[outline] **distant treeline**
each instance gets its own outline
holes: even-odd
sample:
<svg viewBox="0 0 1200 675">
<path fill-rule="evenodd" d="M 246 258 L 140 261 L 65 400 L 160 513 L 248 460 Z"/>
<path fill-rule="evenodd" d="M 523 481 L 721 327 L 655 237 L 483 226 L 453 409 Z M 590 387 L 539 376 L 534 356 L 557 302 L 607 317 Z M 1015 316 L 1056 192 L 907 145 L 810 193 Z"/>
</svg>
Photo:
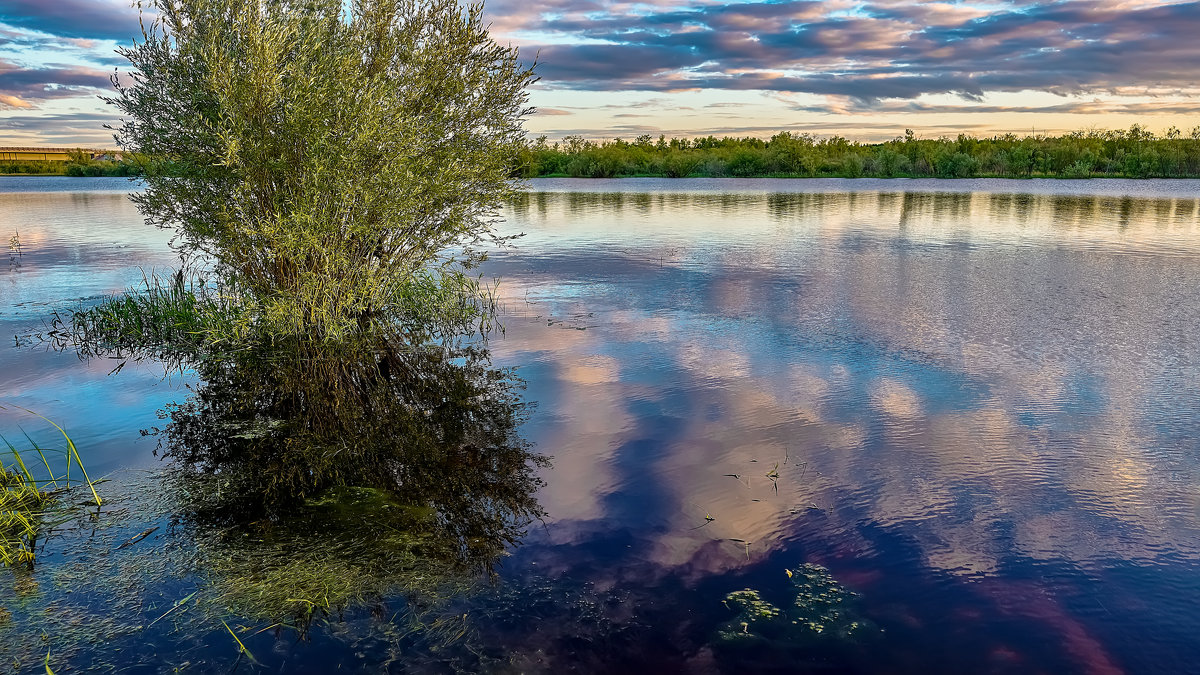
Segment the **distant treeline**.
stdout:
<svg viewBox="0 0 1200 675">
<path fill-rule="evenodd" d="M 1200 177 L 1200 126 L 1185 134 L 1174 127 L 1157 136 L 1138 124 L 1127 130 L 1088 130 L 1057 136 L 1010 134 L 981 139 L 962 134 L 955 138 L 918 139 L 910 129 L 903 137 L 881 143 L 859 143 L 837 136 L 822 139 L 807 134 L 779 133 L 767 140 L 756 138 L 709 137 L 691 139 L 642 136 L 631 142 L 620 139 L 598 143 L 573 135 L 552 144 L 543 136 L 518 150 L 513 173 L 521 177 L 554 176 L 607 178 L 624 176 L 705 177 L 935 177 L 947 178 L 990 177 Z"/>
<path fill-rule="evenodd" d="M 59 175 L 83 177 L 114 176 L 136 176 L 141 175 L 144 163 L 136 157 L 130 156 L 117 160 L 93 159 L 90 154 L 84 151 L 72 152 L 69 161 L 20 160 L 10 161 L 0 161 L 0 174 Z"/>
</svg>

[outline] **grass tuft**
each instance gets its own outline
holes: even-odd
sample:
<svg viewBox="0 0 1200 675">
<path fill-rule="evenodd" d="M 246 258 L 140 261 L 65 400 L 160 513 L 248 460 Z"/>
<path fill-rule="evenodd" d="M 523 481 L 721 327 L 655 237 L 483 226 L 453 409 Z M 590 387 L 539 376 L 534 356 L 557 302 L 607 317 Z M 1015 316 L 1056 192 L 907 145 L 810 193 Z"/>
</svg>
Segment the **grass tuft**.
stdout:
<svg viewBox="0 0 1200 675">
<path fill-rule="evenodd" d="M 74 487 L 87 486 L 97 507 L 103 502 L 95 489 L 95 483 L 87 475 L 75 444 L 61 427 L 42 416 L 17 407 L 48 422 L 61 432 L 67 443 L 66 449 L 51 449 L 40 446 L 26 435 L 30 447 L 20 450 L 4 436 L 0 436 L 0 534 L 0 564 L 7 566 L 33 565 L 37 543 L 63 514 L 65 510 L 58 497 Z M 71 480 L 70 473 L 72 463 L 78 467 L 83 478 Z M 32 456 L 36 456 L 40 462 L 26 462 Z M 63 457 L 60 461 L 50 461 L 57 456 Z M 58 470 L 54 470 L 53 465 L 63 466 Z"/>
<path fill-rule="evenodd" d="M 74 347 L 84 357 L 117 352 L 145 352 L 150 355 L 195 353 L 215 346 L 233 335 L 239 304 L 235 298 L 209 284 L 206 278 L 180 270 L 164 277 L 157 274 L 143 275 L 142 285 L 94 306 L 73 311 L 65 316 L 56 313 L 49 334 L 61 347 Z"/>
</svg>

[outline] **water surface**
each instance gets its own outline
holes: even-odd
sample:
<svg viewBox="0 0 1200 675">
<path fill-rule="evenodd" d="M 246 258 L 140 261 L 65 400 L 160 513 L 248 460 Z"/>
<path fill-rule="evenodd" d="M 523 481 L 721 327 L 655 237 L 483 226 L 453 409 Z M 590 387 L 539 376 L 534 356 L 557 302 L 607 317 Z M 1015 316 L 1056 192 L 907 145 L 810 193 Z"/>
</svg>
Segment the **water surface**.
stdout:
<svg viewBox="0 0 1200 675">
<path fill-rule="evenodd" d="M 493 365 L 516 368 L 533 409 L 520 433 L 552 459 L 536 497 L 547 515 L 505 557 L 495 582 L 454 600 L 470 624 L 467 638 L 446 648 L 488 657 L 396 655 L 387 637 L 388 612 L 348 611 L 299 640 L 284 631 L 256 634 L 247 642 L 267 670 L 302 671 L 403 669 L 438 672 L 448 668 L 557 672 L 655 667 L 668 672 L 1186 672 L 1200 657 L 1195 606 L 1200 600 L 1200 265 L 1200 183 L 1195 181 L 675 180 L 539 180 L 505 211 L 504 233 L 526 233 L 512 248 L 495 252 L 482 271 L 500 280 L 504 331 L 489 342 Z M 35 409 L 71 430 L 102 471 L 155 465 L 153 440 L 140 437 L 164 404 L 185 398 L 192 373 L 166 379 L 148 363 L 122 369 L 21 343 L 50 313 L 133 285 L 147 268 L 174 264 L 165 233 L 146 227 L 115 184 L 63 179 L 0 181 L 0 236 L 19 229 L 23 255 L 0 262 L 0 400 Z M 726 594 L 751 587 L 776 606 L 790 608 L 797 588 L 786 573 L 806 563 L 821 565 L 855 597 L 851 610 L 866 628 L 854 637 L 740 648 L 720 635 L 735 617 Z M 228 669 L 237 656 L 219 623 L 211 633 L 180 635 L 159 627 L 122 638 L 134 670 L 155 673 L 176 652 L 202 670 Z M 186 590 L 152 588 L 167 604 Z M 28 419 L 0 415 L 0 430 Z"/>
</svg>

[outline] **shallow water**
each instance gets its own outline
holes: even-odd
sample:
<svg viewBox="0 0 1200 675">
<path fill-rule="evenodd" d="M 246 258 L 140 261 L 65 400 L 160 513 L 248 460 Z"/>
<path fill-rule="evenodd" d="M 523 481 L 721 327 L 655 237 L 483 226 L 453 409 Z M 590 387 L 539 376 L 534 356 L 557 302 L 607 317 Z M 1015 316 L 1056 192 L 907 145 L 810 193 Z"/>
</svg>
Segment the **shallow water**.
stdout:
<svg viewBox="0 0 1200 675">
<path fill-rule="evenodd" d="M 513 248 L 494 253 L 483 272 L 500 280 L 505 332 L 490 341 L 493 365 L 515 367 L 535 408 L 520 433 L 552 461 L 536 496 L 548 516 L 508 552 L 494 587 L 462 593 L 450 606 L 472 622 L 468 639 L 444 648 L 488 655 L 488 660 L 396 652 L 387 612 L 352 608 L 303 637 L 271 630 L 245 639 L 265 669 L 286 671 L 409 670 L 611 671 L 644 667 L 691 672 L 1138 672 L 1187 671 L 1200 656 L 1200 574 L 1200 181 L 668 180 L 539 180 L 505 212 L 504 233 L 526 233 Z M 54 309 L 70 308 L 137 283 L 144 268 L 172 265 L 168 234 L 146 227 L 113 180 L 0 179 L 0 240 L 19 230 L 23 252 L 0 262 L 0 401 L 36 410 L 68 428 L 97 472 L 114 472 L 113 492 L 132 474 L 117 468 L 157 466 L 154 439 L 140 436 L 166 403 L 184 400 L 196 377 L 132 363 L 124 369 L 12 340 L 35 333 Z M 851 612 L 866 628 L 858 635 L 734 645 L 720 633 L 736 615 L 725 595 L 749 587 L 780 608 L 790 608 L 803 562 L 819 564 L 856 597 Z M 128 670 L 152 673 L 185 660 L 201 671 L 231 668 L 239 656 L 224 628 L 171 632 L 162 624 L 119 640 Z M 153 619 L 197 582 L 192 572 L 144 591 L 159 600 L 129 609 Z M 19 424 L 35 435 L 43 430 L 12 410 L 0 413 L 0 434 Z M 183 534 L 162 530 L 143 544 L 168 546 Z M 86 649 L 71 663 L 95 666 Z M 46 577 L 41 594 L 62 592 Z"/>
</svg>

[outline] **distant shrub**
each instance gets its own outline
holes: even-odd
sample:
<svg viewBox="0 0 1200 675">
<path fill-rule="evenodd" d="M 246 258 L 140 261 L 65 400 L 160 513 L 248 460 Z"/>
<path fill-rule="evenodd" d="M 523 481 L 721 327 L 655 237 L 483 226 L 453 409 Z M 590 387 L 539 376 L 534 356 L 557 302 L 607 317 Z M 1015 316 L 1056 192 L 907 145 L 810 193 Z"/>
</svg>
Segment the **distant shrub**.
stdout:
<svg viewBox="0 0 1200 675">
<path fill-rule="evenodd" d="M 766 158 L 762 152 L 746 149 L 735 152 L 726 165 L 727 170 L 732 176 L 741 177 L 749 177 L 764 174 L 767 170 L 767 163 Z"/>
<path fill-rule="evenodd" d="M 687 177 L 696 171 L 700 166 L 701 160 L 692 154 L 679 151 L 672 151 L 663 158 L 662 165 L 663 172 L 667 177 L 676 178 Z"/>
<path fill-rule="evenodd" d="M 1089 178 L 1092 174 L 1092 163 L 1084 160 L 1080 160 L 1067 167 L 1061 172 L 1061 176 L 1065 178 Z"/>
</svg>

